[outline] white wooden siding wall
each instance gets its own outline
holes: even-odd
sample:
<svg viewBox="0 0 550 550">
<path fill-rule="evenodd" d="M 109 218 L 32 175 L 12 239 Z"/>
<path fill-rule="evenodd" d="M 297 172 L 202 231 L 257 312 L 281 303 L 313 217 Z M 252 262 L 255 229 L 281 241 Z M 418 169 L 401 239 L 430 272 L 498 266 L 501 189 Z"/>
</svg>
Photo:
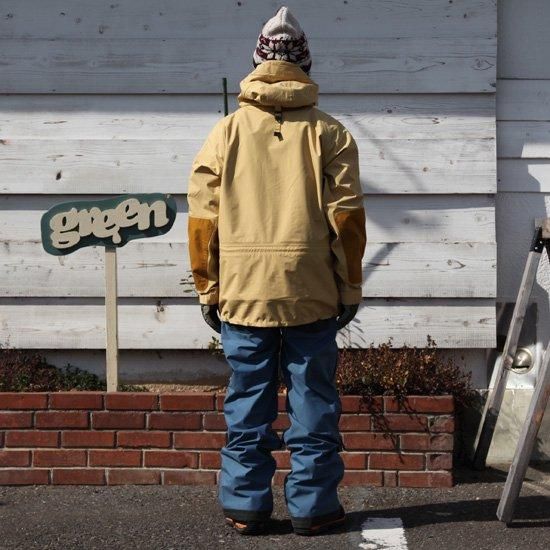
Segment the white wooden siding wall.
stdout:
<svg viewBox="0 0 550 550">
<path fill-rule="evenodd" d="M 205 348 L 214 334 L 201 319 L 189 271 L 186 236 L 187 204 L 185 195 L 191 160 L 221 112 L 221 77 L 227 75 L 233 110 L 239 81 L 251 70 L 251 55 L 261 23 L 276 10 L 277 2 L 147 0 L 23 2 L 0 0 L 0 37 L 2 73 L 0 94 L 0 342 L 19 347 L 81 349 L 103 348 L 103 249 L 88 248 L 61 259 L 48 256 L 40 246 L 40 215 L 51 206 L 65 200 L 130 192 L 170 192 L 176 194 L 179 215 L 168 235 L 129 244 L 120 251 L 120 346 L 129 349 Z M 306 0 L 289 4 L 308 34 L 314 62 L 311 74 L 322 90 L 319 105 L 350 128 L 360 147 L 362 187 L 365 193 L 368 243 L 364 261 L 364 301 L 356 321 L 338 336 L 341 345 L 366 346 L 393 338 L 394 344 L 424 345 L 429 333 L 440 347 L 494 347 L 495 338 L 496 257 L 494 203 L 496 189 L 495 128 L 496 5 L 494 0 L 337 2 Z"/>
<path fill-rule="evenodd" d="M 511 0 L 500 0 L 499 5 L 499 31 L 500 35 L 497 90 L 498 170 L 498 206 L 499 218 L 497 226 L 499 245 L 498 253 L 501 260 L 498 275 L 499 298 L 504 301 L 515 301 L 536 218 L 548 217 L 550 210 L 550 67 L 548 60 L 550 49 L 550 3 L 546 0 L 526 0 L 522 2 Z M 547 259 L 543 256 L 533 299 L 540 302 L 538 323 L 539 341 L 545 345 L 548 340 L 548 329 L 550 322 L 548 315 L 548 291 L 550 283 Z"/>
</svg>

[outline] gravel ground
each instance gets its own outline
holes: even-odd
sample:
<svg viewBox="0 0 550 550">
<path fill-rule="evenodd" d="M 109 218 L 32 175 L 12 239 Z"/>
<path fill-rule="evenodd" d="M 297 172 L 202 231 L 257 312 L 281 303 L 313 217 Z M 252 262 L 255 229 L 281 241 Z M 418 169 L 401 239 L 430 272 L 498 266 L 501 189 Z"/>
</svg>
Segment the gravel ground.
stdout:
<svg viewBox="0 0 550 550">
<path fill-rule="evenodd" d="M 269 534 L 261 537 L 242 537 L 225 525 L 216 500 L 216 487 L 148 486 L 90 487 L 0 487 L 0 549 L 199 549 L 228 548 L 232 549 L 279 548 L 305 549 L 362 548 L 361 526 L 367 518 L 384 517 L 401 517 L 409 549 L 546 549 L 550 548 L 550 487 L 547 473 L 535 472 L 526 479 L 517 508 L 513 526 L 507 527 L 496 519 L 495 515 L 506 472 L 490 469 L 481 474 L 458 470 L 456 487 L 445 489 L 366 488 L 341 488 L 341 499 L 348 513 L 347 525 L 330 534 L 309 538 L 293 535 L 286 513 L 281 491 L 276 488 L 276 506 Z"/>
</svg>

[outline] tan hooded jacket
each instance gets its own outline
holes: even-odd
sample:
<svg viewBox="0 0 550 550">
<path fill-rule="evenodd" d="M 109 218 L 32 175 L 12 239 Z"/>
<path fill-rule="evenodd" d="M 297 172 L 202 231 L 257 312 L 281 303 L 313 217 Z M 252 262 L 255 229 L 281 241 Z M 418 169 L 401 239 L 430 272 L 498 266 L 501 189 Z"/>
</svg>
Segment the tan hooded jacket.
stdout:
<svg viewBox="0 0 550 550">
<path fill-rule="evenodd" d="M 365 211 L 359 177 L 358 149 L 353 137 L 341 123 L 317 108 L 318 86 L 298 65 L 286 61 L 272 60 L 259 64 L 240 84 L 239 109 L 217 122 L 193 162 L 188 187 L 188 230 L 190 262 L 195 285 L 201 304 L 219 304 L 219 319 L 230 323 L 262 327 L 299 325 L 339 315 L 339 304 L 359 304 L 362 296 L 362 258 L 366 244 Z"/>
</svg>

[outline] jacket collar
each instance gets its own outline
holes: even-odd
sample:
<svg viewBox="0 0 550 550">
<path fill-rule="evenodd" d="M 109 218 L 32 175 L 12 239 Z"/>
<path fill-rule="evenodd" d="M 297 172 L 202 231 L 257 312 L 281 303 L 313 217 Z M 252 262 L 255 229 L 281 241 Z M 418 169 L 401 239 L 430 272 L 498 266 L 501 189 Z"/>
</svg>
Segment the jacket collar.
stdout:
<svg viewBox="0 0 550 550">
<path fill-rule="evenodd" d="M 260 64 L 246 77 L 240 83 L 240 93 L 237 98 L 240 106 L 251 105 L 290 107 L 300 107 L 312 105 L 316 105 L 318 100 L 318 85 L 296 64 L 281 60 L 269 60 Z"/>
</svg>

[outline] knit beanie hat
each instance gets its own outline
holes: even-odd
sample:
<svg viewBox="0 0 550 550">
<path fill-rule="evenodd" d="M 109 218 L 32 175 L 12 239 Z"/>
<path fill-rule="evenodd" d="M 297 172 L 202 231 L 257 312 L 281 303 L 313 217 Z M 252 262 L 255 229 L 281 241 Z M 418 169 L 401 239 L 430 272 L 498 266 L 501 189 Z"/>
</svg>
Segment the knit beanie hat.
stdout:
<svg viewBox="0 0 550 550">
<path fill-rule="evenodd" d="M 311 59 L 306 36 L 299 23 L 286 6 L 282 6 L 272 18 L 265 23 L 259 36 L 256 48 L 253 55 L 253 62 L 255 66 L 265 61 L 272 60 L 283 60 L 294 63 L 301 67 L 305 73 L 309 73 L 311 66 Z"/>
</svg>

